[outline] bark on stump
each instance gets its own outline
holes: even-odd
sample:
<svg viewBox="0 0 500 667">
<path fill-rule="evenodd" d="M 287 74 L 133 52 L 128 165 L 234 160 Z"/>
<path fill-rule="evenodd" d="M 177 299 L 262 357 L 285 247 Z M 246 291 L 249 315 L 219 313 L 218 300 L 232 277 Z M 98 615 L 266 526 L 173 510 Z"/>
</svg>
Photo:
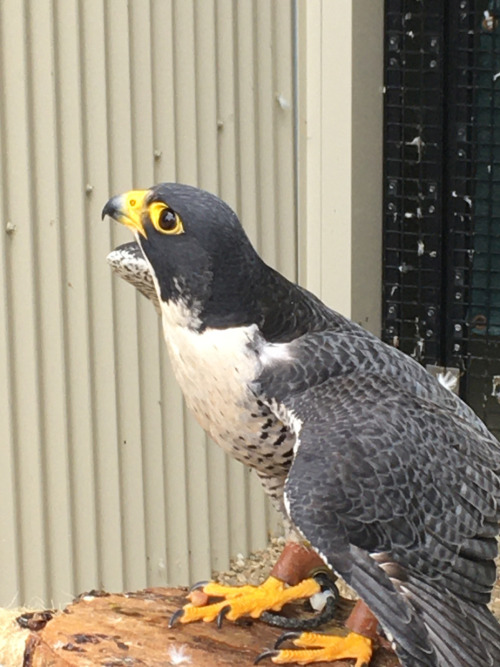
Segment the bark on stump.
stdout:
<svg viewBox="0 0 500 667">
<path fill-rule="evenodd" d="M 57 614 L 40 630 L 32 630 L 27 642 L 23 667 L 125 667 L 129 666 L 166 667 L 170 665 L 192 665 L 197 667 L 250 666 L 262 651 L 272 647 L 282 631 L 260 622 L 245 619 L 240 623 L 225 622 L 220 630 L 212 623 L 178 624 L 170 630 L 167 626 L 171 614 L 184 604 L 186 589 L 154 588 L 128 594 L 84 594 L 62 612 Z M 379 648 L 376 653 L 370 667 L 395 667 L 400 664 L 390 650 Z M 351 662 L 335 662 L 335 667 L 350 667 Z M 321 662 L 318 667 L 332 667 L 332 663 Z M 274 664 L 269 659 L 261 665 Z"/>
</svg>

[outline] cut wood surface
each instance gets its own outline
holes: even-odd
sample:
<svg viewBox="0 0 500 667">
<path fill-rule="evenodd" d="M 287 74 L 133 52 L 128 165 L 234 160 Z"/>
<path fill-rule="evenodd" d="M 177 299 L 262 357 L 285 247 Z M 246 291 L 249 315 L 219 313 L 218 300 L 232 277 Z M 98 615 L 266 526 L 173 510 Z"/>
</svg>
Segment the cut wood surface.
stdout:
<svg viewBox="0 0 500 667">
<path fill-rule="evenodd" d="M 225 622 L 220 630 L 214 623 L 177 624 L 170 630 L 167 623 L 171 615 L 185 603 L 186 588 L 154 588 L 129 594 L 91 594 L 83 595 L 63 611 L 55 615 L 40 629 L 31 631 L 27 641 L 23 667 L 85 667 L 93 665 L 104 667 L 124 667 L 129 666 L 166 667 L 170 665 L 190 665 L 207 667 L 232 666 L 250 666 L 262 651 L 272 647 L 283 631 L 247 618 L 239 623 Z M 376 652 L 370 667 L 396 667 L 399 663 L 391 651 L 380 647 Z M 353 661 L 333 663 L 314 663 L 320 667 L 349 667 Z M 273 664 L 268 658 L 261 665 Z"/>
</svg>

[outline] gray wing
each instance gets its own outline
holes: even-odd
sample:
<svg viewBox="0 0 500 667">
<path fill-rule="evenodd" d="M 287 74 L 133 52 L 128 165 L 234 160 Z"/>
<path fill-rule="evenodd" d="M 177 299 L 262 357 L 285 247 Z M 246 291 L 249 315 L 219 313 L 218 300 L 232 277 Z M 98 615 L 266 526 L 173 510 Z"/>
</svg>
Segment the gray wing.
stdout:
<svg viewBox="0 0 500 667">
<path fill-rule="evenodd" d="M 500 628 L 486 607 L 495 578 L 496 538 L 500 517 L 500 445 L 483 426 L 450 408 L 406 390 L 396 379 L 377 374 L 353 372 L 343 376 L 318 378 L 312 385 L 296 372 L 296 388 L 280 398 L 283 405 L 302 423 L 296 452 L 284 491 L 291 520 L 324 558 L 365 600 L 395 643 L 403 665 L 500 665 Z M 310 382 L 311 366 L 303 366 Z"/>
<path fill-rule="evenodd" d="M 149 300 L 151 300 L 158 314 L 161 314 L 159 302 L 150 269 L 137 243 L 133 242 L 129 242 L 119 246 L 108 254 L 107 261 L 117 275 L 132 285 Z"/>
</svg>

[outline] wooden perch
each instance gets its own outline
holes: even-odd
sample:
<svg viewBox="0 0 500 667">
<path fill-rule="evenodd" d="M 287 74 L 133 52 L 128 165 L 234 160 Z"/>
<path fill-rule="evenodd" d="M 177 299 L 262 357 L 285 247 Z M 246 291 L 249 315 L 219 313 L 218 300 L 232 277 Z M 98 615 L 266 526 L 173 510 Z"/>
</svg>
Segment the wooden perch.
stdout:
<svg viewBox="0 0 500 667">
<path fill-rule="evenodd" d="M 55 615 L 44 625 L 44 619 L 35 619 L 27 641 L 23 667 L 140 667 L 167 667 L 171 665 L 190 665 L 202 667 L 239 666 L 249 667 L 263 650 L 271 648 L 282 630 L 268 626 L 261 622 L 247 619 L 240 623 L 225 622 L 220 631 L 214 623 L 177 624 L 172 630 L 168 628 L 168 619 L 185 601 L 186 589 L 154 588 L 135 593 L 123 594 L 94 593 L 83 595 L 62 612 Z M 370 667 L 396 667 L 399 663 L 391 651 L 380 648 L 375 655 Z M 336 662 L 335 667 L 349 667 L 353 662 Z M 332 667 L 332 663 L 322 663 L 317 666 Z M 261 665 L 274 664 L 269 659 Z M 25 618 L 24 624 L 30 620 Z"/>
</svg>

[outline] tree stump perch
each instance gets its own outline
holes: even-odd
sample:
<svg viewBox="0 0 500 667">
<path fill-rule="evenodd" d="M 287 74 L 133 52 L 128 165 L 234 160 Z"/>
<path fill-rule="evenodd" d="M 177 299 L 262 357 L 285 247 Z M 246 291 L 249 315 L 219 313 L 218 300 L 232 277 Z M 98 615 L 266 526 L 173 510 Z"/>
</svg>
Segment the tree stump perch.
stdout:
<svg viewBox="0 0 500 667">
<path fill-rule="evenodd" d="M 80 596 L 62 612 L 56 614 L 40 629 L 31 630 L 26 645 L 23 667 L 88 667 L 92 666 L 111 667 L 167 667 L 171 665 L 192 665 L 197 667 L 250 666 L 261 652 L 271 647 L 283 631 L 249 618 L 237 623 L 226 621 L 220 630 L 214 623 L 177 624 L 172 630 L 167 627 L 171 615 L 185 603 L 186 588 L 152 588 L 134 593 L 122 594 L 95 593 Z M 396 667 L 399 663 L 391 651 L 380 647 L 376 652 L 370 667 Z M 335 662 L 335 667 L 349 667 L 353 662 Z M 332 667 L 332 663 L 320 662 L 317 667 Z M 263 665 L 274 664 L 268 659 Z"/>
</svg>

